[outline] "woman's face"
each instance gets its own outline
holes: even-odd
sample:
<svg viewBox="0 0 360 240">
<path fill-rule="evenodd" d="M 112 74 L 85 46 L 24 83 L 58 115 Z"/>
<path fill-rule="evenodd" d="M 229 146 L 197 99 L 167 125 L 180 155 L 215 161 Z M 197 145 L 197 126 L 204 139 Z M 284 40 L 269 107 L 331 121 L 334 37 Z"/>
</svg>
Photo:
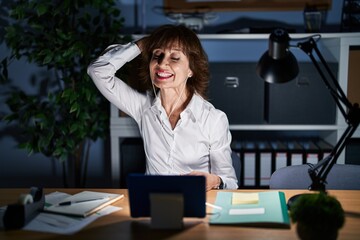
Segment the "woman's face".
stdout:
<svg viewBox="0 0 360 240">
<path fill-rule="evenodd" d="M 153 51 L 151 60 L 149 65 L 150 75 L 152 81 L 155 86 L 161 89 L 172 88 L 180 88 L 186 80 L 187 78 L 192 76 L 192 72 L 189 66 L 189 60 L 187 56 L 183 52 L 181 48 L 173 44 L 171 48 L 158 48 Z"/>
</svg>

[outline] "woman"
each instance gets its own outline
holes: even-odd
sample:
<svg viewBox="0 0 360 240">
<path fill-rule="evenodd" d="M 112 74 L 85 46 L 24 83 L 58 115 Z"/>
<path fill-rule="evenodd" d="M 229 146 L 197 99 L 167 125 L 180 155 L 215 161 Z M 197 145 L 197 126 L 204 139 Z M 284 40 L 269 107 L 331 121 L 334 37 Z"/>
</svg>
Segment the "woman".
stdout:
<svg viewBox="0 0 360 240">
<path fill-rule="evenodd" d="M 212 106 L 205 98 L 209 77 L 207 57 L 196 34 L 184 26 L 165 25 L 158 28 L 149 36 L 125 45 L 113 45 L 107 48 L 104 54 L 92 63 L 88 68 L 88 73 L 98 88 L 105 97 L 122 111 L 134 118 L 138 125 L 143 140 L 146 157 L 146 174 L 159 175 L 202 175 L 206 177 L 206 184 L 207 190 L 220 188 L 237 189 L 237 181 L 232 164 L 230 142 L 231 144 L 231 136 L 226 115 Z M 132 69 L 139 72 L 139 80 L 145 86 L 149 86 L 148 91 L 142 93 L 132 88 L 115 76 L 117 70 L 140 54 L 144 63 L 139 69 Z"/>
</svg>

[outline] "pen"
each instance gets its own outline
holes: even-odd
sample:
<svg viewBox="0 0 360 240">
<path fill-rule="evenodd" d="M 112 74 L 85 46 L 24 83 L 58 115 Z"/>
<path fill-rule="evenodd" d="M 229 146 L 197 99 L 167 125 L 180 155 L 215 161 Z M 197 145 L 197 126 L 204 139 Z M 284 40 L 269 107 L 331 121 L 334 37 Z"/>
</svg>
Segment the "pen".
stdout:
<svg viewBox="0 0 360 240">
<path fill-rule="evenodd" d="M 95 201 L 109 199 L 108 197 L 104 198 L 100 198 L 90 199 L 83 200 L 73 201 L 69 201 L 61 202 L 57 205 L 60 206 L 65 206 L 74 204 L 78 203 L 82 203 L 86 202 Z"/>
</svg>

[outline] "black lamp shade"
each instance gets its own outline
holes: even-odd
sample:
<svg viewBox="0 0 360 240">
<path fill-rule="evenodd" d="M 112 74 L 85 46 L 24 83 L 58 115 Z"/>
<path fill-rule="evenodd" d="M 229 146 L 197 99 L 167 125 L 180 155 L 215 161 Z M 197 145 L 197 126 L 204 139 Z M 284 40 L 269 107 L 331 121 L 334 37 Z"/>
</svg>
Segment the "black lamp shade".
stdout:
<svg viewBox="0 0 360 240">
<path fill-rule="evenodd" d="M 275 60 L 269 54 L 267 50 L 262 56 L 258 62 L 256 70 L 258 75 L 267 82 L 272 83 L 285 83 L 295 79 L 298 74 L 299 70 L 298 64 L 296 59 L 293 54 L 289 52 L 288 56 L 284 58 Z"/>
<path fill-rule="evenodd" d="M 297 61 L 295 57 L 289 50 L 289 42 L 290 38 L 286 31 L 281 29 L 277 29 L 270 35 L 269 44 L 269 50 L 264 53 L 261 57 L 257 65 L 256 70 L 257 74 L 263 79 L 267 82 L 272 83 L 284 83 L 295 79 L 299 72 L 299 69 Z"/>
</svg>

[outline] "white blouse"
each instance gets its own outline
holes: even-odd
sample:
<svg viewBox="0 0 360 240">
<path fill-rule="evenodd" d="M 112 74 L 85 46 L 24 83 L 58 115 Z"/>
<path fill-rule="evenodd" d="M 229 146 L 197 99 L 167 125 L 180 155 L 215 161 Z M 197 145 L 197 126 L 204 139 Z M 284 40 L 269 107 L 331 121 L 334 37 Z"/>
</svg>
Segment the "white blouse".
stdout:
<svg viewBox="0 0 360 240">
<path fill-rule="evenodd" d="M 171 175 L 186 174 L 192 171 L 200 171 L 212 173 L 221 177 L 226 189 L 234 189 L 238 187 L 234 169 L 232 165 L 231 150 L 230 146 L 231 138 L 227 116 L 222 111 L 215 109 L 213 105 L 197 94 L 194 94 L 188 105 L 180 115 L 180 119 L 173 130 L 158 95 L 155 99 L 150 92 L 146 94 L 140 93 L 115 76 L 117 70 L 140 54 L 140 50 L 136 44 L 129 43 L 125 45 L 113 45 L 108 47 L 103 55 L 89 65 L 88 72 L 98 89 L 109 101 L 131 117 L 137 122 L 143 141 L 147 160 L 146 173 L 154 175 Z"/>
</svg>

